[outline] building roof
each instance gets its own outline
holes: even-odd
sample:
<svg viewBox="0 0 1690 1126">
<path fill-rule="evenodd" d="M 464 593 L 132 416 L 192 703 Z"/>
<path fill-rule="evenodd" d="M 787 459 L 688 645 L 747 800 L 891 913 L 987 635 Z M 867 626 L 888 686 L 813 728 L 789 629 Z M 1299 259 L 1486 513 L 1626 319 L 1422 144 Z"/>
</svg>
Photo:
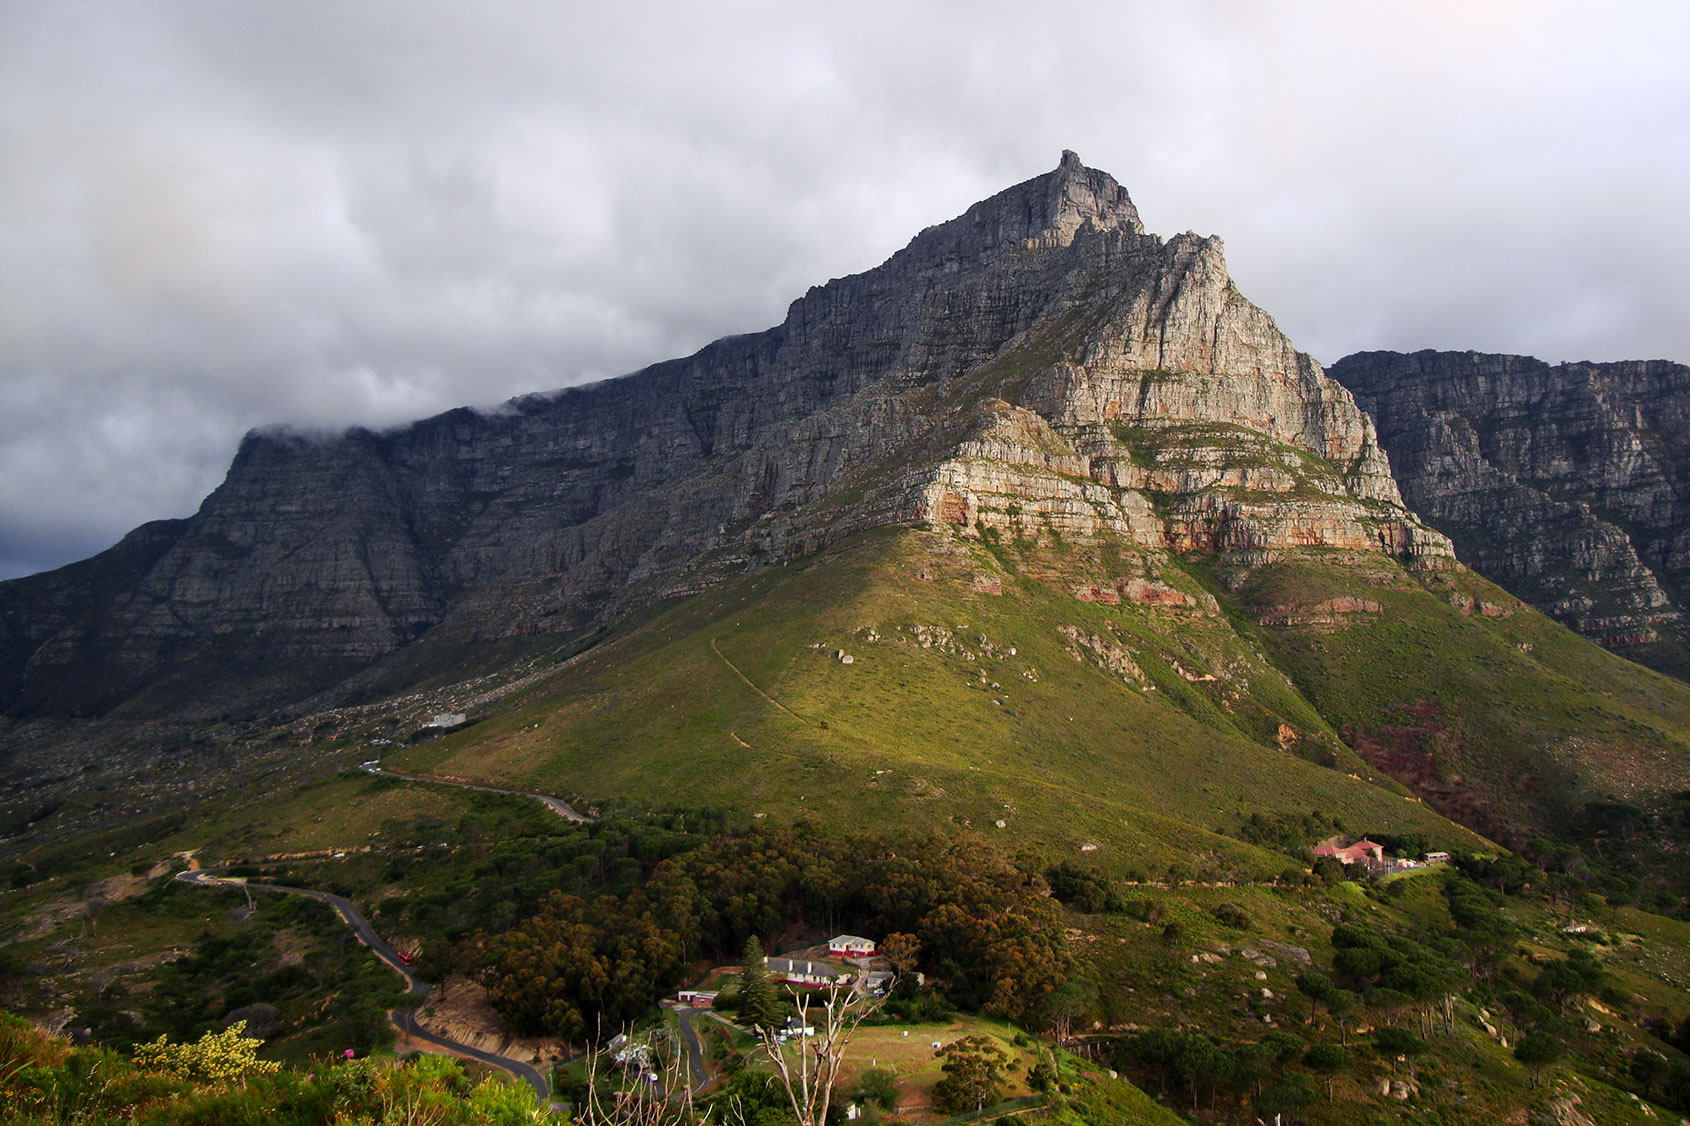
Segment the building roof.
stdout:
<svg viewBox="0 0 1690 1126">
<path fill-rule="evenodd" d="M 826 963 L 775 958 L 766 958 L 767 965 L 771 972 L 821 978 L 846 978 L 852 976 L 852 971 Z"/>
</svg>

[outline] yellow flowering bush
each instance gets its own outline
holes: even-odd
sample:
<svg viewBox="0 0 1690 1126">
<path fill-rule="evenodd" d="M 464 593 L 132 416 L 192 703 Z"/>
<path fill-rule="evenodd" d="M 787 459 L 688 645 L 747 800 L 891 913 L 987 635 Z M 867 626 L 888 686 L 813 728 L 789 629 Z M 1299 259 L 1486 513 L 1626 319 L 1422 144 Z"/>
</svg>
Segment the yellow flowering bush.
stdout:
<svg viewBox="0 0 1690 1126">
<path fill-rule="evenodd" d="M 212 1082 L 229 1081 L 257 1075 L 272 1075 L 280 1068 L 279 1063 L 257 1059 L 256 1051 L 264 1041 L 244 1036 L 246 1023 L 243 1019 L 221 1032 L 208 1032 L 194 1043 L 173 1043 L 165 1036 L 136 1048 L 133 1056 L 137 1066 L 178 1078 Z"/>
</svg>

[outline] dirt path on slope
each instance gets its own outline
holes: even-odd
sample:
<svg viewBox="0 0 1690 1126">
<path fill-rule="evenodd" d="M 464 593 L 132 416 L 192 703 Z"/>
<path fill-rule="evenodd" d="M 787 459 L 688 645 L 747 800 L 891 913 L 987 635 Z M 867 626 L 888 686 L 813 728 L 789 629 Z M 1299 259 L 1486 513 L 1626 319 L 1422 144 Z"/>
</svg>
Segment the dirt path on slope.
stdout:
<svg viewBox="0 0 1690 1126">
<path fill-rule="evenodd" d="M 721 652 L 714 637 L 709 644 L 715 654 L 747 685 L 762 698 L 792 717 L 808 725 L 813 725 L 812 721 L 789 708 L 771 696 L 762 689 Z"/>
</svg>

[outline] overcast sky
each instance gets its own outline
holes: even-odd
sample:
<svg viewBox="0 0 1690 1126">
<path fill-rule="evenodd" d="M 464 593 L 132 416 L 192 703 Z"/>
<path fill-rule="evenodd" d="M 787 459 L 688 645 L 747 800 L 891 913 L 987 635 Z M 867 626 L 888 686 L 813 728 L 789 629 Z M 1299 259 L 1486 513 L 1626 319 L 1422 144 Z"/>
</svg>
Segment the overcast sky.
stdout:
<svg viewBox="0 0 1690 1126">
<path fill-rule="evenodd" d="M 620 373 L 776 322 L 809 285 L 876 265 L 925 227 L 1008 185 L 1052 169 L 1064 147 L 1126 184 L 1152 232 L 1221 234 L 1238 286 L 1322 362 L 1365 348 L 1476 348 L 1559 359 L 1690 358 L 1690 3 L 1446 1 L 851 4 L 830 17 L 796 3 L 289 3 L 0 1 L 0 578 L 47 568 L 99 551 L 144 520 L 190 514 L 220 479 L 242 432 L 257 425 L 382 425 Z"/>
</svg>

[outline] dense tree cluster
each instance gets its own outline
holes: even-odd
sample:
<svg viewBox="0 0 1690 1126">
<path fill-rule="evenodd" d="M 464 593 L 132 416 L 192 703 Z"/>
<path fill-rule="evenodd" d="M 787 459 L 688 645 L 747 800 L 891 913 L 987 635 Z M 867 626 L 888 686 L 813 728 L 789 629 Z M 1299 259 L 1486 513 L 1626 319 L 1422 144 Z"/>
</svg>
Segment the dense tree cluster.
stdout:
<svg viewBox="0 0 1690 1126">
<path fill-rule="evenodd" d="M 703 844 L 713 833 L 741 829 L 744 820 L 718 810 L 661 813 L 639 819 L 611 817 L 586 825 L 568 825 L 532 802 L 480 794 L 471 811 L 450 822 L 429 817 L 385 822 L 380 835 L 383 851 L 381 879 L 406 885 L 407 893 L 378 904 L 380 920 L 421 934 L 457 940 L 476 930 L 503 931 L 538 912 L 554 892 L 589 898 L 605 895 L 624 896 L 647 877 L 660 861 Z M 352 895 L 355 888 L 330 886 L 330 890 Z"/>
<path fill-rule="evenodd" d="M 525 1031 L 542 1031 L 572 1040 L 582 1040 L 600 1027 L 615 1028 L 634 1019 L 677 979 L 685 968 L 677 935 L 658 924 L 649 913 L 608 895 L 589 901 L 555 892 L 544 908 L 527 922 L 492 941 L 487 955 L 499 969 L 489 980 L 489 997 L 502 1016 Z"/>
<path fill-rule="evenodd" d="M 1256 811 L 1243 820 L 1233 834 L 1240 839 L 1253 844 L 1278 849 L 1299 860 L 1304 859 L 1310 847 L 1325 838 L 1343 831 L 1343 823 L 1338 818 L 1316 811 L 1306 814 L 1268 813 Z"/>
<path fill-rule="evenodd" d="M 758 830 L 721 838 L 658 863 L 647 879 L 624 896 L 552 896 L 535 916 L 484 944 L 493 1003 L 519 1028 L 577 1038 L 605 1022 L 609 1027 L 656 1000 L 699 956 L 728 960 L 742 953 L 748 938 L 770 938 L 793 922 L 881 935 L 902 933 L 910 961 L 945 981 L 958 1003 L 1018 1019 L 1038 1019 L 1043 1003 L 1066 979 L 1072 964 L 1058 909 L 1040 880 L 978 842 L 936 836 L 917 839 L 867 837 L 832 838 L 804 830 Z"/>
<path fill-rule="evenodd" d="M 1138 1033 L 1120 1042 L 1116 1056 L 1117 1065 L 1155 1078 L 1162 1093 L 1182 1088 L 1194 1113 L 1205 1100 L 1211 1107 L 1221 1092 L 1237 1095 L 1260 1094 L 1270 1082 L 1284 1080 L 1286 1063 L 1300 1059 L 1305 1045 L 1301 1038 L 1285 1033 L 1272 1033 L 1260 1042 L 1226 1045 L 1198 1029 L 1161 1029 Z"/>
</svg>

